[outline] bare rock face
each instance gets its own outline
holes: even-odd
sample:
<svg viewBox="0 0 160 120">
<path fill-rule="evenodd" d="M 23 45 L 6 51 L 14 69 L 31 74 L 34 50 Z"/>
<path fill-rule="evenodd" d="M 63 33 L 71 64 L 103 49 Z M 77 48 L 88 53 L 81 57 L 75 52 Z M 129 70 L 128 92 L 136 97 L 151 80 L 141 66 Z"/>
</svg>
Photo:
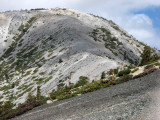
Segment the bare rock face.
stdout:
<svg viewBox="0 0 160 120">
<path fill-rule="evenodd" d="M 76 83 L 79 79 L 80 76 L 85 76 L 89 77 L 90 81 L 99 79 L 103 71 L 107 71 L 114 68 L 122 67 L 123 65 L 138 64 L 141 59 L 140 54 L 143 50 L 144 45 L 139 42 L 116 24 L 103 18 L 88 14 L 83 13 L 75 10 L 56 8 L 56 9 L 21 11 L 6 12 L 0 14 L 0 68 L 3 68 L 0 72 L 0 87 L 7 86 L 13 86 L 7 90 L 9 92 L 5 94 L 5 90 L 1 90 L 2 95 L 4 96 L 3 100 L 12 96 L 16 104 L 24 102 L 29 91 L 36 95 L 36 87 L 40 86 L 42 95 L 47 96 L 51 91 L 59 86 L 67 85 L 69 80 L 72 83 Z M 72 72 L 71 79 L 68 78 Z"/>
<path fill-rule="evenodd" d="M 158 50 L 157 53 L 160 57 L 160 50 Z"/>
</svg>

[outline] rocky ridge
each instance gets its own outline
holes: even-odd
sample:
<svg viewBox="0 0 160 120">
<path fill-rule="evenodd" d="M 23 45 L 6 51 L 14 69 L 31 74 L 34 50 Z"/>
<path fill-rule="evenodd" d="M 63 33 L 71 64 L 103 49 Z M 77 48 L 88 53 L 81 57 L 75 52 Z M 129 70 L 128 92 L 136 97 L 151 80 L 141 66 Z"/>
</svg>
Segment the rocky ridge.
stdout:
<svg viewBox="0 0 160 120">
<path fill-rule="evenodd" d="M 107 71 L 114 68 L 120 68 L 126 65 L 139 63 L 141 59 L 141 54 L 145 45 L 137 40 L 113 22 L 100 17 L 70 9 L 62 8 L 57 8 L 53 9 L 31 10 L 16 11 L 0 13 L 0 57 L 1 55 L 0 64 L 0 79 L 0 94 L 4 96 L 1 97 L 1 101 L 11 99 L 16 104 L 24 102 L 29 92 L 36 94 L 36 89 L 39 85 L 43 96 L 47 96 L 52 90 L 57 88 L 57 86 L 63 86 L 68 84 L 68 82 L 75 83 L 78 81 L 80 76 L 85 76 L 89 77 L 90 81 L 99 79 L 103 71 Z"/>
</svg>

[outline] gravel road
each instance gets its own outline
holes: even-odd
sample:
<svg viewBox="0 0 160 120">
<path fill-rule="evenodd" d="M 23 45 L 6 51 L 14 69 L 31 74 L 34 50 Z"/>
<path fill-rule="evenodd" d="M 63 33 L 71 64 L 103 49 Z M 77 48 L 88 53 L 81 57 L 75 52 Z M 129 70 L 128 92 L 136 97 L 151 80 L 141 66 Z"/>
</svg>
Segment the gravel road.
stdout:
<svg viewBox="0 0 160 120">
<path fill-rule="evenodd" d="M 35 108 L 32 110 L 24 114 L 13 119 L 14 120 L 160 120 L 160 70 L 158 70 L 142 78 L 136 79 L 117 85 L 107 88 L 96 91 L 79 96 L 72 98 L 60 101 L 58 101 L 52 104 L 48 104 Z"/>
</svg>

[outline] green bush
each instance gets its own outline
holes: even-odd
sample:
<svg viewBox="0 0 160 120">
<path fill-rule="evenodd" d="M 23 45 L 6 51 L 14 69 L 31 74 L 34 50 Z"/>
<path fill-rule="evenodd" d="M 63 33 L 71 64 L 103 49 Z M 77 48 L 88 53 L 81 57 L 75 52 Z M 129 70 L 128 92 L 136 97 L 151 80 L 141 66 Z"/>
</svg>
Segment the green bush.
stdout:
<svg viewBox="0 0 160 120">
<path fill-rule="evenodd" d="M 46 72 L 43 72 L 39 73 L 39 75 L 44 75 L 45 73 Z"/>
<path fill-rule="evenodd" d="M 119 77 L 125 75 L 130 74 L 131 70 L 129 69 L 125 69 L 127 70 L 123 70 L 118 73 L 118 75 Z"/>
<path fill-rule="evenodd" d="M 139 68 L 136 68 L 132 71 L 130 72 L 133 73 L 139 70 Z"/>
<path fill-rule="evenodd" d="M 45 78 L 45 83 L 46 83 L 54 77 L 51 76 L 49 77 L 46 79 Z"/>
<path fill-rule="evenodd" d="M 35 107 L 36 107 L 43 104 L 41 101 L 32 101 L 30 102 L 29 102 L 22 104 L 19 105 L 18 108 L 14 109 L 10 108 L 11 109 L 3 109 L 3 111 L 4 112 L 0 113 L 0 118 L 1 120 L 5 120 L 13 118 L 16 116 L 20 115 L 34 108 Z"/>
<path fill-rule="evenodd" d="M 33 74 L 36 74 L 38 72 L 38 68 L 36 68 L 33 72 Z"/>
<path fill-rule="evenodd" d="M 120 31 L 119 27 L 114 25 L 113 27 L 112 25 L 113 28 Z"/>
<path fill-rule="evenodd" d="M 33 22 L 33 21 L 37 19 L 36 17 L 31 17 L 28 22 L 29 24 Z"/>
<path fill-rule="evenodd" d="M 56 86 L 60 87 L 64 87 L 65 84 L 64 83 L 60 83 Z"/>
<path fill-rule="evenodd" d="M 36 100 L 36 96 L 33 96 L 29 91 L 27 98 L 26 103 L 28 103 Z"/>
<path fill-rule="evenodd" d="M 96 80 L 95 82 L 88 84 L 82 87 L 79 91 L 79 93 L 85 94 L 84 93 L 92 92 L 101 88 L 100 82 L 99 84 Z"/>
<path fill-rule="evenodd" d="M 60 100 L 67 99 L 78 95 L 76 94 L 68 94 L 66 95 L 61 95 L 56 97 L 56 99 Z"/>
<path fill-rule="evenodd" d="M 160 66 L 160 63 L 155 63 L 152 65 Z"/>
<path fill-rule="evenodd" d="M 30 75 L 31 71 L 27 71 L 27 72 L 24 76 L 24 77 Z"/>
<path fill-rule="evenodd" d="M 104 71 L 103 73 L 102 71 L 101 78 L 101 79 L 105 79 L 105 75 L 106 76 Z"/>
<path fill-rule="evenodd" d="M 3 90 L 6 91 L 12 88 L 11 85 L 7 85 L 2 87 L 0 89 L 2 92 Z"/>
<path fill-rule="evenodd" d="M 116 69 L 114 69 L 114 74 L 118 74 L 118 68 Z"/>
<path fill-rule="evenodd" d="M 149 69 L 153 67 L 155 65 L 149 65 L 145 66 L 145 69 Z"/>
<path fill-rule="evenodd" d="M 126 75 L 122 76 L 116 80 L 116 84 L 122 83 L 128 81 L 132 79 L 132 75 Z"/>
<path fill-rule="evenodd" d="M 46 78 L 40 78 L 36 80 L 38 81 L 37 84 L 39 85 L 43 83 Z"/>
<path fill-rule="evenodd" d="M 88 78 L 84 76 L 80 76 L 79 79 L 79 80 L 75 85 L 74 87 L 77 87 L 86 85 L 88 82 Z"/>
<path fill-rule="evenodd" d="M 152 55 L 153 53 L 153 48 L 152 50 L 149 46 L 145 46 L 143 52 L 141 56 L 142 56 L 142 59 L 140 64 L 141 66 L 144 65 L 152 63 L 158 60 L 159 58 L 160 57 L 156 54 Z"/>
<path fill-rule="evenodd" d="M 6 109 L 10 109 L 14 106 L 12 102 L 10 101 L 6 101 L 4 104 L 4 108 Z"/>
<path fill-rule="evenodd" d="M 23 22 L 18 29 L 20 31 L 22 31 L 24 28 Z"/>
</svg>

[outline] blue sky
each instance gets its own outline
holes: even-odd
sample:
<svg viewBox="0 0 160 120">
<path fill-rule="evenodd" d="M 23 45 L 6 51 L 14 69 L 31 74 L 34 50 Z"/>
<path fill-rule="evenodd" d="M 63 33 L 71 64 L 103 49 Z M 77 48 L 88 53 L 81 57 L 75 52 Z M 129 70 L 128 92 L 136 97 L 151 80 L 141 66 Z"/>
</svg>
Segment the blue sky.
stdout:
<svg viewBox="0 0 160 120">
<path fill-rule="evenodd" d="M 109 20 L 113 20 L 116 23 L 121 27 L 131 34 L 138 40 L 143 42 L 153 47 L 160 49 L 160 0 L 0 0 L 0 11 L 13 10 L 27 9 L 36 8 L 50 8 L 61 7 L 75 9 L 83 12 L 90 13 L 104 17 Z"/>
<path fill-rule="evenodd" d="M 156 28 L 160 29 L 160 7 L 154 7 L 153 6 L 146 8 L 146 9 L 135 12 L 134 14 L 144 14 L 151 18 L 152 22 L 153 22 L 153 26 Z"/>
</svg>

